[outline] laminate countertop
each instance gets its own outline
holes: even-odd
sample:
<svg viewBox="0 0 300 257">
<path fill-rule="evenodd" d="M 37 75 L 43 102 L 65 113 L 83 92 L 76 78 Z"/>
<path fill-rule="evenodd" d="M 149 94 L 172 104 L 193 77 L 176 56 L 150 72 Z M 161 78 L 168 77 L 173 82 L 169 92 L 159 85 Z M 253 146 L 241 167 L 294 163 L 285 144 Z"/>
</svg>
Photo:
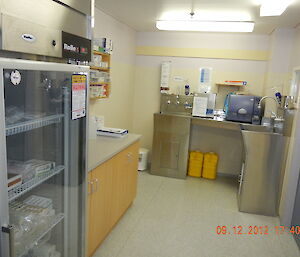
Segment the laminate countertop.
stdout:
<svg viewBox="0 0 300 257">
<path fill-rule="evenodd" d="M 91 171 L 120 152 L 139 140 L 140 140 L 141 136 L 142 135 L 133 134 L 129 134 L 124 137 L 120 138 L 116 138 L 104 136 L 98 136 L 97 135 L 95 139 L 89 139 L 88 154 L 88 171 Z"/>
</svg>

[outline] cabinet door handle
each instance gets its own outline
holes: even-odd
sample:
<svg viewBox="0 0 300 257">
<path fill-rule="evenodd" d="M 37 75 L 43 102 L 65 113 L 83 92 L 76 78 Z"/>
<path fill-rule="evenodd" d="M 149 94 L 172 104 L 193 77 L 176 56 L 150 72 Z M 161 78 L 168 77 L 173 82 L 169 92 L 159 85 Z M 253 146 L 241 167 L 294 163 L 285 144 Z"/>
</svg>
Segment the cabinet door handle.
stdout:
<svg viewBox="0 0 300 257">
<path fill-rule="evenodd" d="M 93 181 L 88 181 L 88 195 L 90 195 L 94 193 L 93 186 Z"/>
<path fill-rule="evenodd" d="M 94 192 L 97 192 L 98 191 L 98 187 L 99 181 L 96 177 L 96 179 L 94 179 L 94 183 L 95 181 L 96 188 Z"/>
<path fill-rule="evenodd" d="M 17 256 L 16 255 L 15 252 L 15 248 L 14 244 L 15 240 L 15 230 L 14 226 L 10 225 L 3 227 L 2 228 L 2 232 L 8 234 L 9 238 L 9 249 L 10 255 L 8 256 L 13 257 Z"/>
<path fill-rule="evenodd" d="M 127 155 L 128 161 L 131 162 L 132 162 L 133 158 L 132 154 L 133 156 L 132 152 L 128 152 Z"/>
</svg>

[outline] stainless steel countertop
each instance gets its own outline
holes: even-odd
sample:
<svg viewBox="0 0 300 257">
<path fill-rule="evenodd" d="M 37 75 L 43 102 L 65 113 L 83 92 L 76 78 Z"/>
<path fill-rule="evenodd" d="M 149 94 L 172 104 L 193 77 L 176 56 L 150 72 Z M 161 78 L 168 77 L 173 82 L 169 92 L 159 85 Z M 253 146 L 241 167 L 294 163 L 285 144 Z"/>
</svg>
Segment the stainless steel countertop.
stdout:
<svg viewBox="0 0 300 257">
<path fill-rule="evenodd" d="M 89 139 L 88 154 L 88 171 L 90 171 L 94 169 L 106 161 L 112 158 L 112 157 L 128 147 L 129 146 L 137 141 L 141 138 L 141 135 L 133 134 L 129 134 L 124 137 L 120 138 L 116 138 L 103 136 L 98 136 L 94 139 Z"/>
<path fill-rule="evenodd" d="M 157 114 L 164 115 L 168 115 L 182 117 L 186 117 L 191 119 L 191 123 L 194 125 L 206 126 L 211 127 L 226 129 L 238 131 L 245 130 L 256 132 L 260 132 L 276 134 L 276 133 L 271 132 L 273 131 L 268 127 L 260 125 L 256 125 L 245 123 L 236 122 L 224 120 L 219 118 L 215 116 L 214 118 L 206 118 L 196 117 L 185 115 L 176 114 L 164 113 L 159 113 Z"/>
</svg>

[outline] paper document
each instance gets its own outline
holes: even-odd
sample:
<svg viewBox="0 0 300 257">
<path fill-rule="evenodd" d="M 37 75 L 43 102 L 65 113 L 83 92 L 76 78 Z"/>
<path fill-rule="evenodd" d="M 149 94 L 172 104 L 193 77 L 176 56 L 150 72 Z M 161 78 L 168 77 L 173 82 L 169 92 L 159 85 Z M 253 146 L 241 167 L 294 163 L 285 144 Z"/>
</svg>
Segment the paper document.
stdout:
<svg viewBox="0 0 300 257">
<path fill-rule="evenodd" d="M 207 113 L 208 98 L 206 97 L 194 97 L 193 105 L 192 116 L 194 116 L 205 117 Z"/>
</svg>

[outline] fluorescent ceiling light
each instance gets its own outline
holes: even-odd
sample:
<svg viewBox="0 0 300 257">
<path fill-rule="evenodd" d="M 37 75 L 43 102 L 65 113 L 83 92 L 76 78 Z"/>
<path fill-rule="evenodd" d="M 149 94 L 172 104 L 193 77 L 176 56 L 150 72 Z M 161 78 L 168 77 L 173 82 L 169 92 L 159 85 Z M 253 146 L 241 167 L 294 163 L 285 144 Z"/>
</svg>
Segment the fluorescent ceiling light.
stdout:
<svg viewBox="0 0 300 257">
<path fill-rule="evenodd" d="M 252 32 L 254 28 L 254 23 L 252 22 L 244 22 L 210 21 L 199 21 L 195 20 L 177 21 L 171 20 L 169 21 L 165 20 L 163 21 L 158 21 L 156 22 L 156 26 L 159 30 L 178 31 L 192 31 L 215 32 Z"/>
<path fill-rule="evenodd" d="M 280 16 L 293 1 L 294 0 L 267 0 L 263 2 L 260 8 L 260 16 Z"/>
<path fill-rule="evenodd" d="M 249 21 L 253 20 L 252 16 L 247 12 L 239 11 L 214 11 L 200 10 L 196 10 L 194 16 L 193 14 L 193 19 L 199 21 Z M 189 11 L 170 11 L 168 12 L 164 12 L 160 18 L 159 20 L 189 20 L 191 17 L 190 13 L 187 12 Z"/>
</svg>

